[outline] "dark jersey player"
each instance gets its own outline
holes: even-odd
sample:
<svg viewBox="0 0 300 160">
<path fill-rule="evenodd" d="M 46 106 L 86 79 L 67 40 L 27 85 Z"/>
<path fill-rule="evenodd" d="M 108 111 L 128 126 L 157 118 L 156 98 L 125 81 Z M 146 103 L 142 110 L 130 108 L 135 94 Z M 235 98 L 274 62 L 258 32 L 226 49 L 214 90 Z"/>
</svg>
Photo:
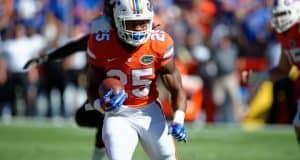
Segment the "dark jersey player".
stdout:
<svg viewBox="0 0 300 160">
<path fill-rule="evenodd" d="M 253 82 L 253 88 L 257 88 L 264 80 L 268 80 L 275 81 L 288 77 L 292 68 L 295 67 L 300 69 L 300 0 L 275 0 L 271 9 L 272 18 L 271 22 L 273 27 L 276 31 L 276 36 L 280 44 L 281 44 L 282 52 L 279 63 L 276 67 L 266 70 L 262 72 L 252 73 L 250 72 L 248 80 L 250 83 Z M 296 90 L 298 96 L 295 103 L 297 106 L 298 110 L 294 118 L 294 122 L 293 123 L 298 141 L 299 145 L 300 143 L 300 95 L 298 90 Z M 299 77 L 295 84 L 300 85 Z M 254 89 L 255 93 L 258 89 Z"/>
<path fill-rule="evenodd" d="M 112 0 L 108 0 L 104 2 L 104 14 L 97 17 L 93 20 L 91 22 L 90 34 L 84 35 L 84 36 L 76 40 L 72 41 L 61 47 L 53 51 L 48 54 L 28 60 L 26 64 L 24 65 L 24 69 L 28 69 L 30 66 L 37 65 L 44 65 L 50 62 L 57 60 L 66 58 L 68 56 L 73 54 L 78 51 L 86 51 L 87 47 L 87 42 L 91 33 L 95 33 L 98 31 L 109 31 L 112 25 L 111 16 L 110 16 L 112 9 L 111 9 L 113 4 Z M 95 146 L 92 157 L 92 160 L 100 160 L 105 159 L 105 150 L 104 145 L 102 139 L 102 128 L 104 115 L 99 112 L 93 109 L 87 100 L 80 108 L 76 111 L 75 118 L 76 123 L 80 126 L 97 128 L 97 131 L 95 141 Z"/>
</svg>

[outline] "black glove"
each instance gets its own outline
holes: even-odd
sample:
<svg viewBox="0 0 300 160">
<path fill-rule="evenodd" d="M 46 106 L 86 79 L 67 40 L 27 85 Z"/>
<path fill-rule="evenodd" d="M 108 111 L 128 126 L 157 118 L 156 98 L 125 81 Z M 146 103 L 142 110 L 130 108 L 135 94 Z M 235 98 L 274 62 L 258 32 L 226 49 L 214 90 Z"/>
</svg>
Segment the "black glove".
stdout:
<svg viewBox="0 0 300 160">
<path fill-rule="evenodd" d="M 34 64 L 34 63 L 38 65 L 38 66 L 43 65 L 46 63 L 47 63 L 48 59 L 48 56 L 46 55 L 44 56 L 33 58 L 27 61 L 23 67 L 23 69 L 25 69 L 30 68 L 28 67 Z"/>
</svg>

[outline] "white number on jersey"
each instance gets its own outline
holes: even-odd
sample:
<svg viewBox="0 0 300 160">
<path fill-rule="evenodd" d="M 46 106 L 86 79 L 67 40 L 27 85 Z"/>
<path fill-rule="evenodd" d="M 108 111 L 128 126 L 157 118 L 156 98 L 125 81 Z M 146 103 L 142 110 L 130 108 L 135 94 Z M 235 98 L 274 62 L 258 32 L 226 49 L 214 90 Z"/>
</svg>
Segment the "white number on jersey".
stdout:
<svg viewBox="0 0 300 160">
<path fill-rule="evenodd" d="M 98 31 L 96 35 L 96 41 L 98 41 L 99 42 L 104 40 L 109 41 L 110 39 L 110 35 L 108 31 Z"/>
<path fill-rule="evenodd" d="M 132 79 L 132 86 L 136 87 L 140 86 L 142 88 L 140 89 L 134 89 L 131 91 L 133 95 L 137 97 L 141 97 L 148 96 L 150 91 L 150 87 L 152 82 L 152 80 L 145 78 L 145 77 L 154 75 L 153 74 L 153 68 L 149 68 L 145 69 L 135 69 L 131 71 Z M 120 70 L 112 69 L 107 72 L 107 76 L 110 77 L 116 76 L 119 77 L 120 80 L 123 85 L 126 85 L 128 82 L 128 78 L 126 74 L 122 71 Z"/>
<path fill-rule="evenodd" d="M 157 30 L 155 32 L 154 30 L 150 37 L 151 40 L 154 40 L 163 41 L 161 42 L 165 41 L 165 32 Z"/>
</svg>

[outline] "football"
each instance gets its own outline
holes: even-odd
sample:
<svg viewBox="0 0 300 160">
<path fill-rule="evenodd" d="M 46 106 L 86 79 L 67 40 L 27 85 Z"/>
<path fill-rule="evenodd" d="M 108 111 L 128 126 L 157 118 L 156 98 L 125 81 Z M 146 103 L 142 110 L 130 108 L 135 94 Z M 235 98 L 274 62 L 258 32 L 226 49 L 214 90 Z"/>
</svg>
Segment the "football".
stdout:
<svg viewBox="0 0 300 160">
<path fill-rule="evenodd" d="M 100 97 L 101 97 L 108 92 L 108 90 L 112 88 L 113 90 L 112 96 L 113 96 L 117 94 L 121 91 L 124 90 L 124 87 L 120 80 L 116 78 L 109 77 L 105 79 L 104 79 L 100 85 L 99 88 L 98 92 L 99 96 Z"/>
</svg>

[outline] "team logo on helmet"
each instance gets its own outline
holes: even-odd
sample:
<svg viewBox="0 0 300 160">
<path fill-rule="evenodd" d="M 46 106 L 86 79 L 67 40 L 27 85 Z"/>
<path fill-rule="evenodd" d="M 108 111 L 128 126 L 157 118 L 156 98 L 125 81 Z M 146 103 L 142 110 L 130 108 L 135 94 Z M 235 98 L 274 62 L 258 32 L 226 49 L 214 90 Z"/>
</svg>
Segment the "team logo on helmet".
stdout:
<svg viewBox="0 0 300 160">
<path fill-rule="evenodd" d="M 152 55 L 145 55 L 140 58 L 140 63 L 144 65 L 146 65 L 151 64 L 154 60 L 154 56 Z"/>
</svg>

